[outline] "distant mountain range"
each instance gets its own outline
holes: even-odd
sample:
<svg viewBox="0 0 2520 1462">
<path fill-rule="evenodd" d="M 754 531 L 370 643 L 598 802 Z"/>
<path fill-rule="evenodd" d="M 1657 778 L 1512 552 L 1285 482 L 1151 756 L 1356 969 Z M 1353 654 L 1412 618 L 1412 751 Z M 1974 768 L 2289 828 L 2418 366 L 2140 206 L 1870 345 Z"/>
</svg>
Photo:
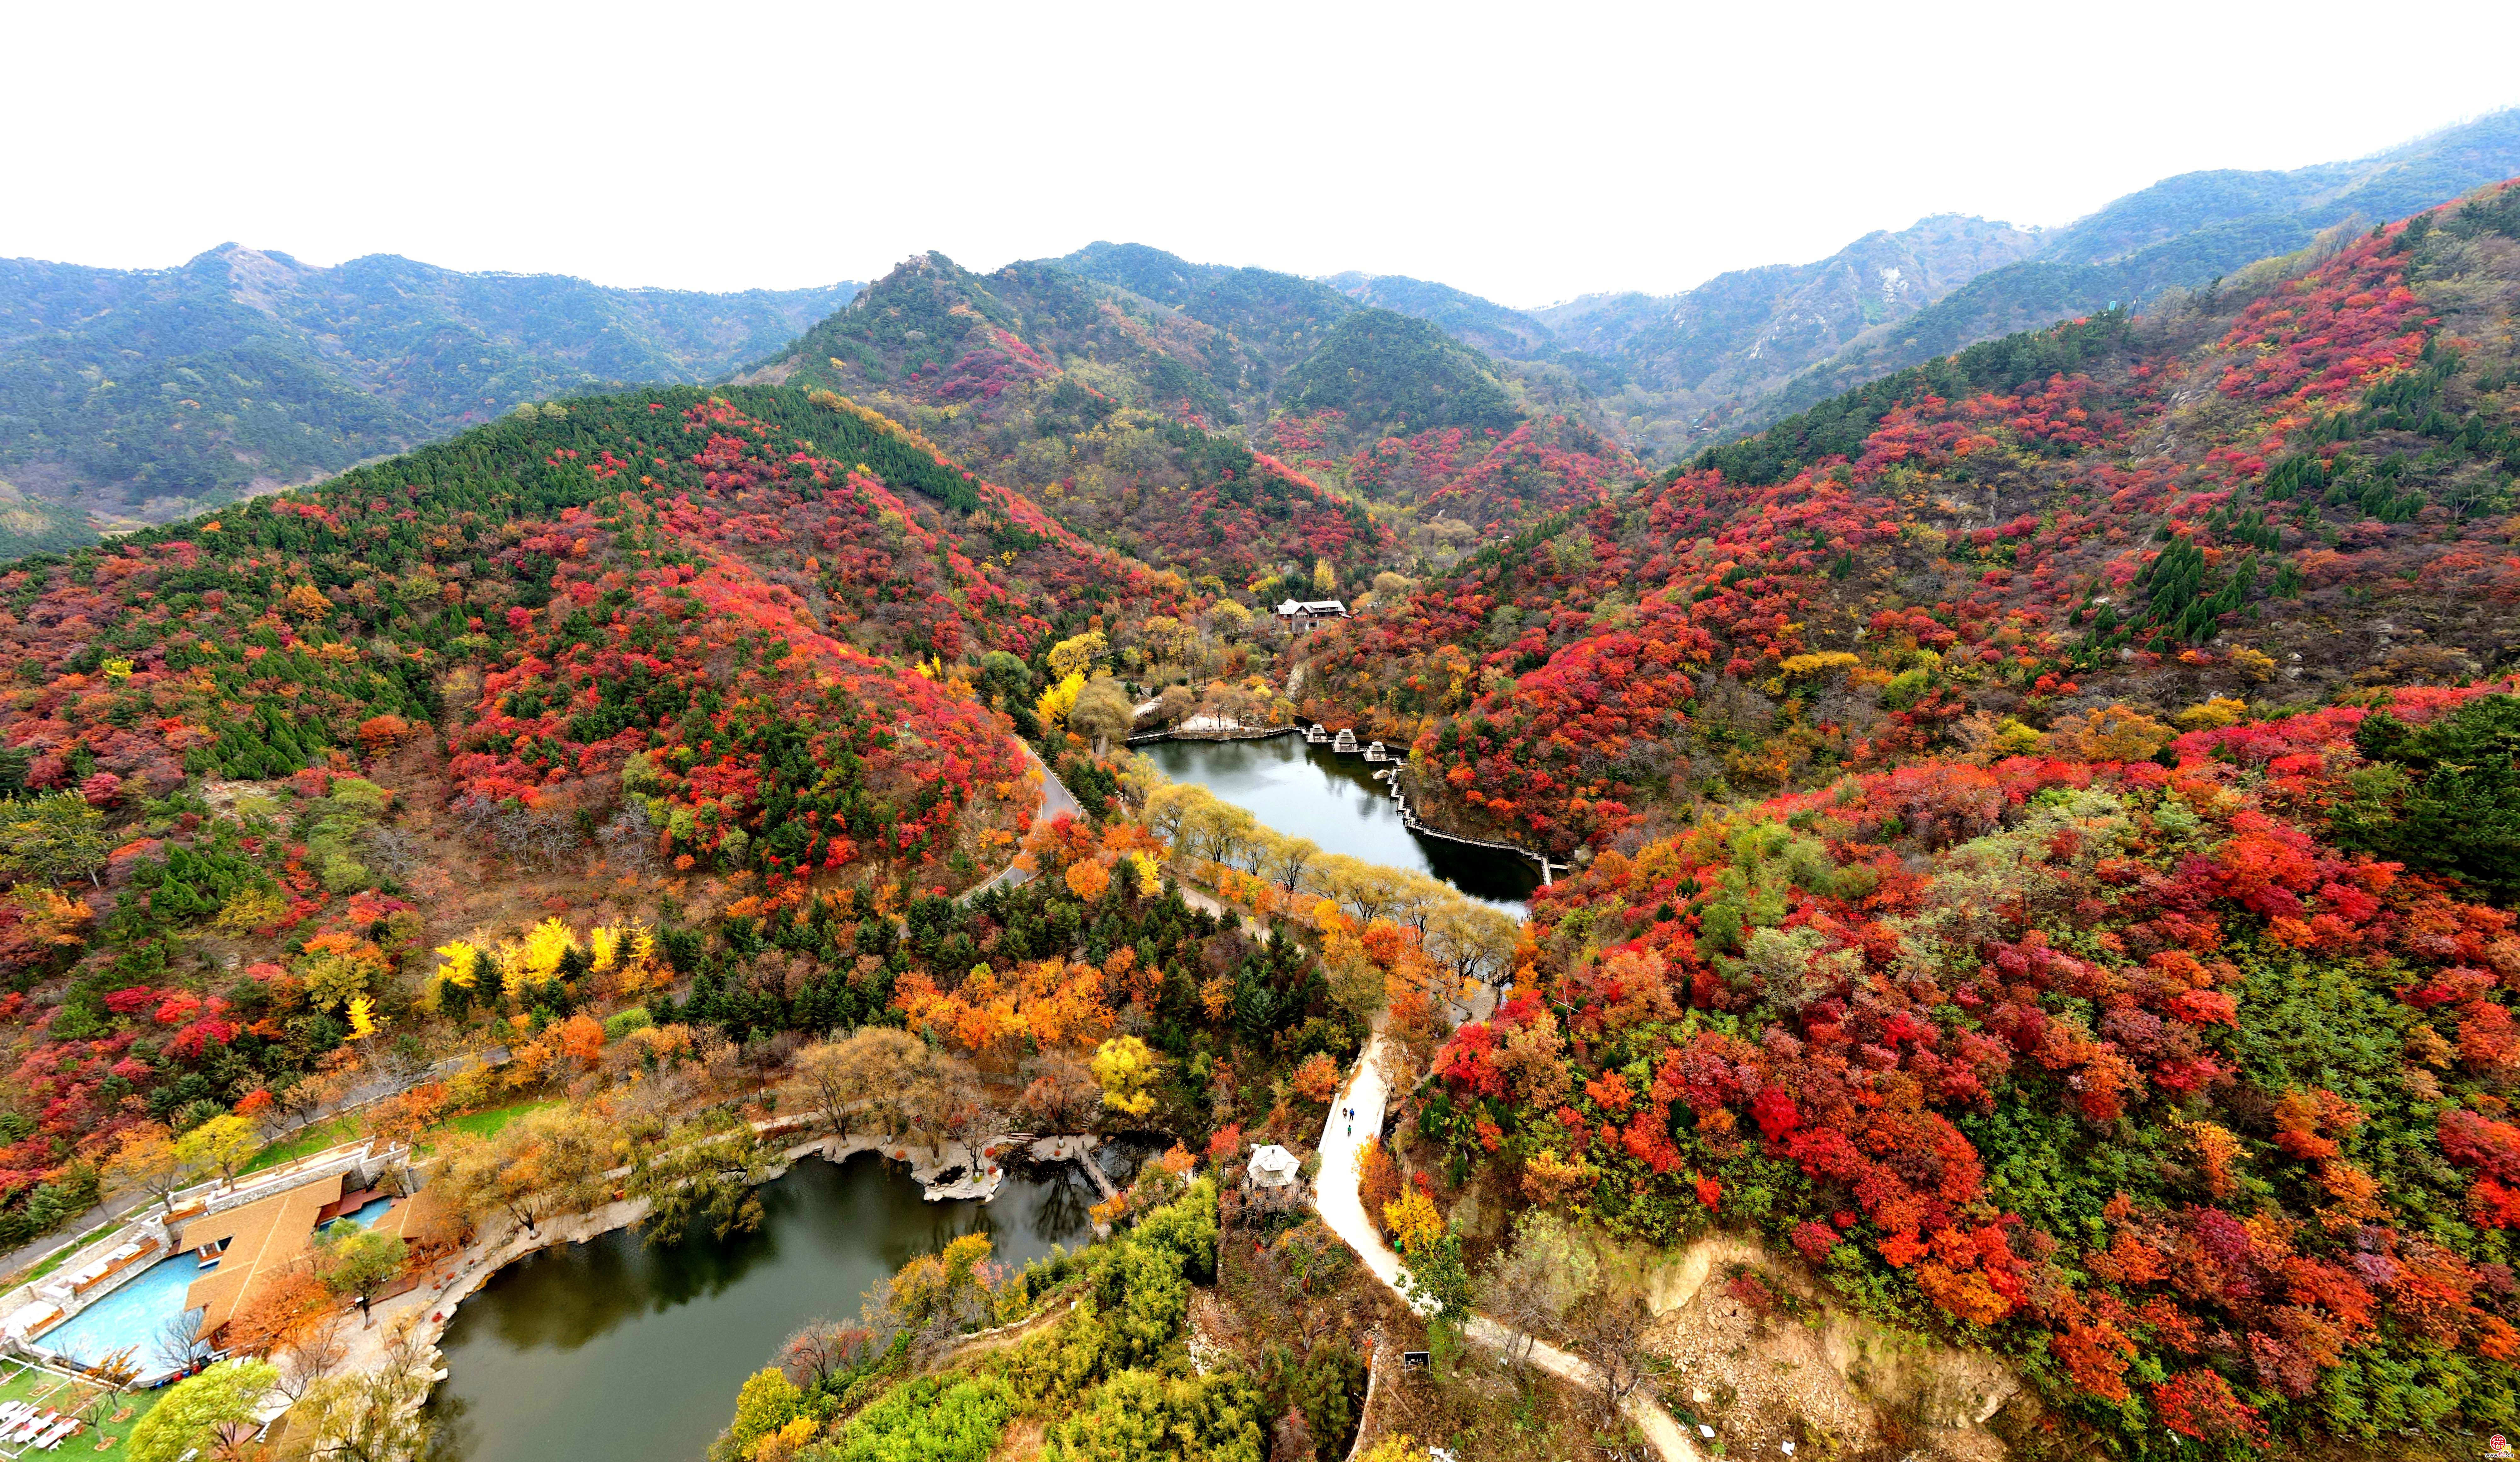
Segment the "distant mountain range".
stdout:
<svg viewBox="0 0 2520 1462">
<path fill-rule="evenodd" d="M 1396 276 L 1335 275 L 1324 281 L 1357 300 L 1431 320 L 1462 343 L 1510 358 L 1563 363 L 1597 393 L 1640 456 L 1664 458 L 1744 434 L 1856 385 L 1975 343 L 2127 302 L 2139 307 L 2173 289 L 2197 289 L 2255 260 L 2299 249 L 2339 224 L 2371 225 L 2520 173 L 2520 109 L 2439 131 L 2367 158 L 2284 171 L 2215 170 L 2182 174 L 2121 198 L 2068 226 L 2043 232 L 1945 214 L 1899 232 L 1873 232 L 1816 263 L 1735 270 L 1680 295 L 1607 294 L 1521 312 L 1438 284 Z"/>
<path fill-rule="evenodd" d="M 262 488 L 313 480 L 445 434 L 531 400 L 635 383 L 709 381 L 784 343 L 853 297 L 859 285 L 730 295 L 605 288 L 562 276 L 460 273 L 382 254 L 324 269 L 231 243 L 168 270 L 112 270 L 28 260 L 0 260 L 0 478 L 31 506 L 0 501 L 0 537 L 15 532 L 19 549 L 62 545 L 25 538 L 93 538 L 84 518 L 158 521 Z"/>
<path fill-rule="evenodd" d="M 728 295 L 608 289 L 567 277 L 458 273 L 384 254 L 318 270 L 279 253 L 225 245 L 171 270 L 122 271 L 24 260 L 0 261 L 0 555 L 69 546 L 97 533 L 327 476 L 536 400 L 631 384 L 799 378 L 944 412 L 999 369 L 1033 376 L 1082 365 L 1075 383 L 1194 430 L 1238 434 L 1342 491 L 1349 482 L 1487 527 L 1576 491 L 1624 461 L 1668 462 L 1743 434 L 1860 384 L 1985 339 L 2212 283 L 2248 263 L 2520 173 L 2520 110 L 2452 127 L 2365 159 L 2282 171 L 2190 172 L 2129 195 L 2065 227 L 2042 231 L 1951 214 L 1868 234 L 1821 261 L 1732 271 L 1680 295 L 1609 294 L 1520 311 L 1435 282 L 1350 272 L 1322 279 L 1190 261 L 1146 245 L 1105 243 L 979 277 L 923 254 L 878 312 L 843 312 L 866 286 Z M 1546 491 L 1470 490 L 1457 434 L 1534 432 Z M 987 443 L 926 424 L 1019 481 L 1071 470 L 999 431 Z M 982 321 L 1042 353 L 1035 364 L 969 334 Z M 1421 320 L 1463 349 L 1394 324 Z M 1405 444 L 1368 460 L 1385 436 Z"/>
</svg>

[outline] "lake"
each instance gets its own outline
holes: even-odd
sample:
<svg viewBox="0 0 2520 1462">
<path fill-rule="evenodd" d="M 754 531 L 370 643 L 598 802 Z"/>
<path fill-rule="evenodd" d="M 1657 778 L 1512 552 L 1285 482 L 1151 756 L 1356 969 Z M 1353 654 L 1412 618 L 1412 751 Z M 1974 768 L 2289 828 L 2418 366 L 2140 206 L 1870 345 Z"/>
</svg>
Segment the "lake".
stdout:
<svg viewBox="0 0 2520 1462">
<path fill-rule="evenodd" d="M 1081 1173 L 1065 1164 L 1022 1179 L 1011 1172 L 994 1202 L 926 1202 L 903 1169 L 870 1153 L 836 1164 L 809 1157 L 758 1191 L 766 1213 L 758 1231 L 716 1242 L 703 1230 L 675 1248 L 650 1246 L 632 1229 L 548 1250 L 505 1267 L 458 1309 L 441 1344 L 450 1375 L 431 1400 L 442 1434 L 434 1453 L 445 1462 L 698 1462 L 731 1416 L 742 1380 L 771 1361 L 782 1341 L 809 1320 L 854 1318 L 864 1295 L 910 1259 L 967 1233 L 988 1233 L 997 1258 L 1014 1268 L 1063 1243 L 1072 1249 L 1091 1239 L 1087 1208 L 1099 1197 Z"/>
<path fill-rule="evenodd" d="M 1465 893 L 1522 918 L 1529 893 L 1542 883 L 1538 863 L 1516 854 L 1460 845 L 1413 833 L 1405 824 L 1384 784 L 1372 780 L 1366 759 L 1289 735 L 1260 740 L 1156 742 L 1139 748 L 1171 781 L 1202 785 L 1222 800 L 1250 811 L 1260 822 L 1282 834 L 1308 839 L 1328 852 L 1432 875 Z"/>
</svg>

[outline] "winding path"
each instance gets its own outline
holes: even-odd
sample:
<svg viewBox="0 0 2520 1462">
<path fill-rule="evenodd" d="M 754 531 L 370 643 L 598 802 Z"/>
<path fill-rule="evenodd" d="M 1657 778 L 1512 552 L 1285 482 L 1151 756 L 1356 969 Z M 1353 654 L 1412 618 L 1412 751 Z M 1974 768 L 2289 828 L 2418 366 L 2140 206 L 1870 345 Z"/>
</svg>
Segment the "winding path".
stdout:
<svg viewBox="0 0 2520 1462">
<path fill-rule="evenodd" d="M 1381 1130 L 1387 1096 L 1380 1061 L 1388 1045 L 1379 1031 L 1367 1043 L 1347 1086 L 1331 1109 L 1319 1149 L 1322 1161 L 1315 1201 L 1326 1224 L 1347 1243 L 1384 1284 L 1407 1299 L 1401 1281 L 1405 1269 L 1367 1215 L 1359 1191 L 1358 1154 L 1363 1141 Z M 1665 1462 L 1699 1462 L 1699 1454 L 1675 1420 L 1643 1387 L 1624 1400 L 1623 1407 Z M 1599 1380 L 1589 1362 L 1535 1338 L 1527 1357 L 1531 1364 L 1577 1385 L 1598 1390 Z M 1508 1353 L 1524 1338 L 1486 1315 L 1474 1315 L 1466 1333 L 1474 1343 Z M 1343 1114 L 1352 1107 L 1357 1115 L 1351 1123 Z"/>
<path fill-rule="evenodd" d="M 1043 779 L 1043 799 L 1032 824 L 1033 829 L 1044 828 L 1061 814 L 1080 819 L 1085 815 L 1081 805 L 1057 775 L 1042 760 L 1029 742 L 1017 736 L 1014 743 Z M 1011 864 L 959 897 L 969 899 L 998 887 L 1016 887 L 1030 880 L 1032 873 Z"/>
</svg>

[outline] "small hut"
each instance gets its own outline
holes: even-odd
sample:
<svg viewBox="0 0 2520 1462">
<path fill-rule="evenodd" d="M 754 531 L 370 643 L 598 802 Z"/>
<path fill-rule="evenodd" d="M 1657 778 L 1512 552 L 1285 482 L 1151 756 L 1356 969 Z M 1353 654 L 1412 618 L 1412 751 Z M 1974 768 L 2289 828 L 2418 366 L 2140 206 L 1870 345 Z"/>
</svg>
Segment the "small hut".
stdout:
<svg viewBox="0 0 2520 1462">
<path fill-rule="evenodd" d="M 1290 1201 L 1300 1190 L 1300 1161 L 1282 1145 L 1270 1144 L 1258 1147 L 1249 1161 L 1247 1171 L 1248 1185 L 1256 1199 L 1271 1202 Z"/>
</svg>

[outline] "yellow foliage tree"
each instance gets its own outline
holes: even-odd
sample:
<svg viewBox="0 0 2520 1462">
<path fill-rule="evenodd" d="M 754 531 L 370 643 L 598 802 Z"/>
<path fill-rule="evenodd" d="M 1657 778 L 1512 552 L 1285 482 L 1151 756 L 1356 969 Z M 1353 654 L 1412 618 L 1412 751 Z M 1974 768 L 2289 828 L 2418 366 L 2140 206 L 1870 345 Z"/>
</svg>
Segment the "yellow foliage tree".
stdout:
<svg viewBox="0 0 2520 1462">
<path fill-rule="evenodd" d="M 379 946 L 338 931 L 325 933 L 308 941 L 293 969 L 311 1002 L 321 1009 L 335 1009 L 346 1005 L 352 998 L 368 993 L 387 973 L 386 959 Z"/>
<path fill-rule="evenodd" d="M 1060 641 L 1048 652 L 1048 662 L 1053 673 L 1062 677 L 1081 677 L 1093 663 L 1108 653 L 1108 642 L 1101 630 L 1091 630 L 1086 633 Z"/>
<path fill-rule="evenodd" d="M 440 961 L 424 985 L 421 1003 L 425 1009 L 436 1012 L 440 1007 L 442 989 L 449 984 L 471 991 L 476 987 L 483 951 L 468 941 L 456 940 L 433 950 Z"/>
<path fill-rule="evenodd" d="M 1155 1102 L 1148 1088 L 1159 1071 L 1159 1057 L 1136 1035 L 1122 1035 L 1102 1042 L 1091 1063 L 1093 1074 L 1103 1089 L 1103 1104 L 1130 1117 L 1142 1117 L 1151 1110 Z"/>
<path fill-rule="evenodd" d="M 561 962 L 565 955 L 580 948 L 576 937 L 564 923 L 555 917 L 548 917 L 529 931 L 523 945 L 522 967 L 538 983 L 545 982 L 558 972 Z"/>
<path fill-rule="evenodd" d="M 1442 1238 L 1447 1230 L 1430 1198 L 1412 1188 L 1399 1199 L 1384 1206 L 1385 1222 L 1402 1254 L 1413 1255 Z"/>
<path fill-rule="evenodd" d="M 176 1138 L 172 1147 L 178 1161 L 190 1168 L 218 1170 L 224 1178 L 233 1181 L 238 1171 L 264 1146 L 258 1130 L 250 1119 L 228 1114 L 210 1119 Z"/>
<path fill-rule="evenodd" d="M 1069 675 L 1045 689 L 1036 701 L 1036 711 L 1044 726 L 1061 725 L 1084 688 L 1085 678 L 1081 672 Z"/>
<path fill-rule="evenodd" d="M 2236 723 L 2246 715 L 2247 708 L 2245 701 L 2232 698 L 2215 697 L 2180 711 L 2175 718 L 2180 727 L 2189 731 L 2226 727 Z"/>
</svg>

